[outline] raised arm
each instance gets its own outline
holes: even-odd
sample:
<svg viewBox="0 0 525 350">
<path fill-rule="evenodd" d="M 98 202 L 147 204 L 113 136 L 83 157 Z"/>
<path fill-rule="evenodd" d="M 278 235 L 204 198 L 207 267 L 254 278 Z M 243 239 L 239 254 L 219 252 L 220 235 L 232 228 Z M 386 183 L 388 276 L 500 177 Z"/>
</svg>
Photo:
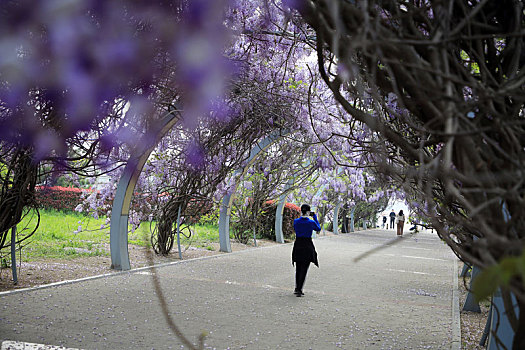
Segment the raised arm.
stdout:
<svg viewBox="0 0 525 350">
<path fill-rule="evenodd" d="M 320 230 L 321 232 L 321 228 L 316 215 L 314 212 L 313 217 L 314 224 L 312 224 L 312 229 L 319 232 Z"/>
</svg>

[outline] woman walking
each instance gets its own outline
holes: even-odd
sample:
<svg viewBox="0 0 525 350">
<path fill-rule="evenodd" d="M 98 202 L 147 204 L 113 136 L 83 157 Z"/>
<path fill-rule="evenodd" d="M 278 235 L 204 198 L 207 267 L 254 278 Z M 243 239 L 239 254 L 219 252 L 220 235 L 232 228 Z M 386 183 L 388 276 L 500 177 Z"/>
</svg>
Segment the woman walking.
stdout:
<svg viewBox="0 0 525 350">
<path fill-rule="evenodd" d="M 403 235 L 403 231 L 404 225 L 405 217 L 403 213 L 403 210 L 400 210 L 397 216 L 397 236 L 401 236 Z"/>
<path fill-rule="evenodd" d="M 302 290 L 308 269 L 311 262 L 318 266 L 317 254 L 311 238 L 313 230 L 320 231 L 321 229 L 315 213 L 310 211 L 310 206 L 304 203 L 301 207 L 302 216 L 299 218 L 294 220 L 294 228 L 296 236 L 292 252 L 292 266 L 295 262 L 296 270 L 296 285 L 294 293 L 297 297 L 301 297 L 304 294 Z M 309 218 L 310 215 L 312 219 Z"/>
</svg>

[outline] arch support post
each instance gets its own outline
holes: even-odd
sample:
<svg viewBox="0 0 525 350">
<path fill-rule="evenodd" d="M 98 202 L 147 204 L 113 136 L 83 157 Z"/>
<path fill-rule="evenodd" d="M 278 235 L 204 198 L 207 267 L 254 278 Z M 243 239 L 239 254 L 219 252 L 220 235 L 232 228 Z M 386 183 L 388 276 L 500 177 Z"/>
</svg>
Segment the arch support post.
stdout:
<svg viewBox="0 0 525 350">
<path fill-rule="evenodd" d="M 180 232 L 181 214 L 181 205 L 179 205 L 177 219 L 177 229 L 176 227 L 177 241 L 178 251 L 179 259 L 182 260 L 182 255 L 180 239 Z"/>
<path fill-rule="evenodd" d="M 493 301 L 492 306 L 493 311 L 491 314 L 491 329 L 489 337 L 487 349 L 490 350 L 496 350 L 504 348 L 509 349 L 513 348 L 515 333 L 510 323 L 508 314 L 513 312 L 519 321 L 520 306 L 513 292 L 507 291 L 511 305 L 511 310 L 506 309 L 501 287 L 494 294 L 492 300 Z M 506 222 L 512 218 L 504 201 L 502 204 L 503 215 Z M 473 266 L 472 277 L 470 278 L 474 279 L 474 270 L 475 266 Z"/>
<path fill-rule="evenodd" d="M 110 268 L 118 270 L 128 270 L 131 268 L 129 259 L 128 248 L 128 224 L 130 205 L 134 189 L 143 167 L 151 151 L 143 153 L 139 158 L 130 158 L 119 181 L 113 203 L 110 224 L 110 247 L 112 264 Z"/>
<path fill-rule="evenodd" d="M 350 232 L 354 232 L 355 231 L 354 226 L 354 217 L 355 209 L 355 205 L 354 205 L 351 211 L 350 218 Z"/>
<path fill-rule="evenodd" d="M 111 269 L 122 270 L 128 270 L 131 268 L 129 259 L 128 248 L 128 241 L 127 236 L 128 232 L 127 228 L 128 222 L 128 215 L 120 215 L 114 220 L 112 215 L 111 223 L 112 227 L 114 224 L 117 229 L 113 230 L 113 234 L 110 233 L 110 247 L 112 264 L 111 265 Z"/>
<path fill-rule="evenodd" d="M 284 236 L 282 228 L 283 218 L 283 214 L 285 203 L 286 198 L 286 194 L 283 194 L 279 200 L 276 210 L 275 227 L 276 242 L 279 243 L 284 243 Z"/>
<path fill-rule="evenodd" d="M 231 252 L 231 246 L 229 236 L 229 232 L 230 210 L 231 210 L 230 206 L 230 202 L 232 195 L 227 193 L 223 199 L 221 204 L 219 220 L 219 230 L 220 252 Z"/>
<path fill-rule="evenodd" d="M 128 270 L 131 268 L 129 259 L 128 248 L 128 220 L 131 201 L 136 184 L 143 167 L 149 156 L 158 142 L 172 127 L 179 119 L 175 112 L 170 112 L 150 129 L 137 143 L 137 147 L 133 151 L 125 167 L 122 175 L 118 183 L 115 196 L 112 207 L 110 226 L 110 238 L 111 268 L 118 270 Z"/>
<path fill-rule="evenodd" d="M 282 229 L 283 219 L 283 214 L 289 189 L 293 184 L 294 180 L 290 179 L 287 184 L 285 191 L 280 197 L 277 206 L 276 210 L 275 223 L 275 228 L 276 242 L 280 243 L 284 243 L 284 234 Z"/>
<path fill-rule="evenodd" d="M 339 233 L 338 221 L 340 206 L 341 208 L 341 202 L 337 203 L 334 209 L 333 222 L 333 233 L 336 235 L 340 234 Z"/>
<path fill-rule="evenodd" d="M 129 209 L 132 193 L 139 175 L 142 168 L 138 169 L 135 161 L 129 161 L 125 168 L 117 186 L 117 191 L 113 203 L 110 225 L 110 242 L 111 262 L 112 260 L 111 268 L 118 270 L 128 270 L 131 268 L 129 259 L 128 248 L 128 227 Z"/>
<path fill-rule="evenodd" d="M 15 225 L 11 230 L 11 260 L 12 276 L 14 285 L 17 285 L 18 281 L 17 275 L 16 264 L 16 244 L 15 246 L 16 240 L 16 234 L 17 226 Z"/>
<path fill-rule="evenodd" d="M 470 276 L 471 277 L 469 290 L 462 310 L 464 311 L 468 311 L 480 313 L 481 311 L 480 307 L 478 302 L 476 302 L 476 298 L 473 292 L 473 287 L 475 280 L 479 274 L 480 270 L 476 265 L 472 265 L 472 270 Z M 475 242 L 479 239 L 475 235 L 473 238 Z M 465 263 L 464 267 L 467 266 Z"/>
<path fill-rule="evenodd" d="M 468 293 L 462 310 L 465 311 L 475 312 L 480 313 L 481 311 L 480 307 L 478 302 L 476 302 L 474 293 L 472 292 L 473 288 L 474 282 L 480 272 L 478 267 L 474 265 L 472 269 L 471 275 L 470 286 L 470 290 Z"/>
<path fill-rule="evenodd" d="M 487 349 L 490 350 L 496 350 L 505 348 L 507 349 L 511 349 L 513 344 L 515 333 L 508 318 L 500 288 L 496 292 L 493 296 L 493 302 L 492 306 L 493 310 L 491 314 L 491 323 Z M 517 301 L 514 295 L 510 293 L 511 300 L 516 316 L 519 317 L 519 309 Z"/>
</svg>

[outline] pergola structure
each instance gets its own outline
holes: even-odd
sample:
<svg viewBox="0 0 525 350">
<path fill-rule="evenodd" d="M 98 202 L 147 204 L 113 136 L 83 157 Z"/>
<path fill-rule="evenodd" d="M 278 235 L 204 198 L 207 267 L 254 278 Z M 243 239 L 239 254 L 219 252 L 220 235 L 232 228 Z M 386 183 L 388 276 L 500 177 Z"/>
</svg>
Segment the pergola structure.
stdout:
<svg viewBox="0 0 525 350">
<path fill-rule="evenodd" d="M 128 249 L 128 226 L 131 201 L 136 184 L 144 165 L 155 147 L 162 137 L 180 120 L 180 116 L 176 111 L 172 111 L 156 123 L 146 135 L 137 144 L 125 167 L 122 175 L 118 183 L 111 214 L 110 240 L 111 262 L 111 269 L 127 270 L 131 268 Z M 222 200 L 220 211 L 219 229 L 220 252 L 231 252 L 229 226 L 232 204 L 236 190 L 245 173 L 261 153 L 267 149 L 275 142 L 291 132 L 288 130 L 276 130 L 255 145 L 250 152 L 247 165 L 236 171 L 239 175 L 236 182 L 230 192 Z M 283 212 L 289 189 L 280 196 L 276 209 L 275 230 L 277 243 L 285 243 L 282 230 Z M 336 205 L 334 212 L 334 233 L 338 234 L 337 221 L 340 205 Z M 292 187 L 293 179 L 287 185 L 287 189 Z"/>
</svg>

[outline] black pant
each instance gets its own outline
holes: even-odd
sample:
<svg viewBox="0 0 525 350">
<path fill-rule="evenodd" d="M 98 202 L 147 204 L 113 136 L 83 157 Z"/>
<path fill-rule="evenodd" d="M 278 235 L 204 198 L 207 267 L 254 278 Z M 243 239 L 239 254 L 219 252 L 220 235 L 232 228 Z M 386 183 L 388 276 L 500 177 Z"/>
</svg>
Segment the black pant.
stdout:
<svg viewBox="0 0 525 350">
<path fill-rule="evenodd" d="M 390 220 L 390 229 L 393 229 L 394 227 L 395 218 L 393 216 Z"/>
<path fill-rule="evenodd" d="M 306 276 L 310 263 L 311 262 L 296 262 L 296 291 L 302 291 L 302 290 Z"/>
</svg>

